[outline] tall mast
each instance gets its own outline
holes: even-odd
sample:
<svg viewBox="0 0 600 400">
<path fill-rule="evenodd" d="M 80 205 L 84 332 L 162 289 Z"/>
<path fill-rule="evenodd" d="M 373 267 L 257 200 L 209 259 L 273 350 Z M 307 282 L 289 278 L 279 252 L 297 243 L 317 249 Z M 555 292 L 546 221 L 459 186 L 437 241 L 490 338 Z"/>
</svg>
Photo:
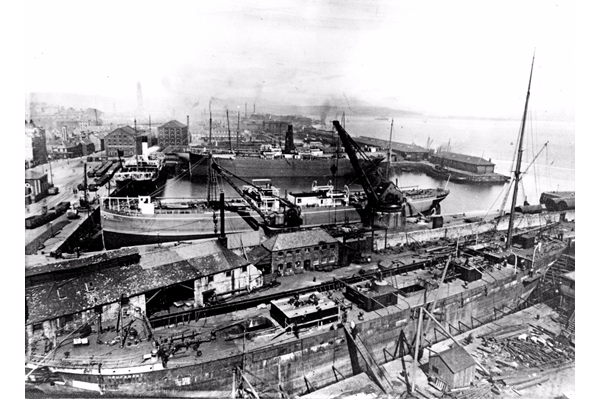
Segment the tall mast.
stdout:
<svg viewBox="0 0 600 400">
<path fill-rule="evenodd" d="M 226 110 L 227 123 L 228 133 L 229 145 L 230 151 L 232 150 L 231 135 L 229 123 L 228 110 L 227 108 Z"/>
<path fill-rule="evenodd" d="M 525 126 L 526 119 L 532 78 L 532 75 L 535 57 L 535 52 L 534 54 L 530 74 L 523 117 L 520 130 L 518 148 L 517 159 L 515 171 L 515 182 L 513 196 L 511 206 L 506 245 L 507 250 L 510 248 L 512 240 L 512 234 L 514 219 L 514 212 L 516 204 L 519 184 L 521 174 L 520 170 L 522 159 L 522 149 Z"/>
<path fill-rule="evenodd" d="M 237 150 L 239 153 L 239 142 L 240 124 L 240 113 L 238 109 L 238 113 L 237 130 L 236 138 L 237 144 Z"/>
<path fill-rule="evenodd" d="M 389 175 L 391 160 L 392 146 L 391 148 L 392 142 L 393 123 L 393 119 L 392 119 L 390 131 L 390 137 L 388 145 L 388 162 L 386 171 L 386 175 L 387 179 L 389 179 Z"/>
<path fill-rule="evenodd" d="M 212 113 L 210 103 L 209 104 L 209 144 L 208 142 L 209 148 L 212 142 Z"/>
</svg>

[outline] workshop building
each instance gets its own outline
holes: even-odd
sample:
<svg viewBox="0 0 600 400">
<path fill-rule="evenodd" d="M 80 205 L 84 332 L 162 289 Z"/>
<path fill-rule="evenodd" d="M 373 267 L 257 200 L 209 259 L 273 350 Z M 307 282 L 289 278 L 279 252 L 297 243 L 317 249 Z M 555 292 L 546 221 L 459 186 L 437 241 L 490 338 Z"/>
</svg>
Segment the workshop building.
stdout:
<svg viewBox="0 0 600 400">
<path fill-rule="evenodd" d="M 301 231 L 279 234 L 269 239 L 248 253 L 248 258 L 265 274 L 272 274 L 289 275 L 323 269 L 330 269 L 338 266 L 339 260 L 339 241 L 321 229 Z"/>
<path fill-rule="evenodd" d="M 182 309 L 204 306 L 208 302 L 216 301 L 242 291 L 250 291 L 263 285 L 262 274 L 254 265 L 224 247 L 216 240 L 173 245 L 145 246 L 115 250 L 75 259 L 58 261 L 52 264 L 27 267 L 26 272 L 26 305 L 27 309 L 26 330 L 29 344 L 45 338 L 56 343 L 57 336 L 67 334 L 87 323 L 93 326 L 100 320 L 104 326 L 117 323 L 119 315 L 135 312 L 152 320 Z"/>
<path fill-rule="evenodd" d="M 465 349 L 459 346 L 455 346 L 445 351 L 436 354 L 432 354 L 429 359 L 430 373 L 430 378 L 436 379 L 442 382 L 451 390 L 453 389 L 469 387 L 474 380 L 475 374 L 476 364 L 474 360 Z"/>
</svg>

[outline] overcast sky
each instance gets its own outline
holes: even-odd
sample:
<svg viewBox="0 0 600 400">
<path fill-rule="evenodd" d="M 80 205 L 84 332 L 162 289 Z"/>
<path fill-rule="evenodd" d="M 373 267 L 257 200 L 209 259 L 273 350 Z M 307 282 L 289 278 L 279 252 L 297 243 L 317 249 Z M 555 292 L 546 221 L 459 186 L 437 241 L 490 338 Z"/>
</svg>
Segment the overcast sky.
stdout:
<svg viewBox="0 0 600 400">
<path fill-rule="evenodd" d="M 532 55 L 536 49 L 532 104 L 538 112 L 574 120 L 574 23 L 572 6 L 566 1 L 487 2 L 313 1 L 216 1 L 188 2 L 32 2 L 24 31 L 26 87 L 27 92 L 60 92 L 90 94 L 130 100 L 135 105 L 137 81 L 141 82 L 145 104 L 150 107 L 190 107 L 199 100 L 204 108 L 210 98 L 243 98 L 258 101 L 313 105 L 344 100 L 438 115 L 467 115 L 493 117 L 518 116 L 522 109 Z"/>
</svg>

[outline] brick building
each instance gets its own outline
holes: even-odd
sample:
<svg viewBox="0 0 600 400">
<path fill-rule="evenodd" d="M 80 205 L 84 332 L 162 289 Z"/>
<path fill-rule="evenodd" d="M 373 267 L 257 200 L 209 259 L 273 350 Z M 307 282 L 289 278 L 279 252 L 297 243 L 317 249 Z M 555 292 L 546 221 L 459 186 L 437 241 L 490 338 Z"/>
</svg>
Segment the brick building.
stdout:
<svg viewBox="0 0 600 400">
<path fill-rule="evenodd" d="M 104 142 L 107 158 L 118 158 L 118 151 L 122 152 L 123 157 L 128 158 L 133 156 L 142 154 L 142 142 L 144 141 L 145 137 L 144 133 L 137 131 L 129 125 L 117 128 L 106 135 L 104 139 Z"/>
<path fill-rule="evenodd" d="M 339 265 L 339 252 L 340 242 L 323 230 L 313 230 L 284 233 L 279 234 L 269 239 L 249 252 L 248 257 L 265 275 L 274 274 L 289 275 L 324 268 L 332 268 Z"/>
<path fill-rule="evenodd" d="M 186 146 L 190 143 L 188 132 L 188 128 L 186 125 L 175 120 L 172 120 L 163 125 L 158 128 L 158 144 L 163 150 L 169 146 Z"/>
</svg>

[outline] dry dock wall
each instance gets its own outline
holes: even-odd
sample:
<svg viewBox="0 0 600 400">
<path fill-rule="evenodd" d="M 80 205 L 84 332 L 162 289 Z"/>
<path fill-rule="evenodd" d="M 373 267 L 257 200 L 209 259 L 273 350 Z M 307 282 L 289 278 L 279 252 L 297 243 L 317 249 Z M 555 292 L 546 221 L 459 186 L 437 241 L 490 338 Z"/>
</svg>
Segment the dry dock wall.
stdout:
<svg viewBox="0 0 600 400">
<path fill-rule="evenodd" d="M 498 221 L 494 220 L 476 223 L 468 223 L 433 229 L 420 230 L 411 232 L 394 232 L 380 233 L 376 235 L 374 243 L 374 249 L 376 250 L 385 248 L 387 241 L 387 247 L 400 246 L 416 242 L 424 242 L 441 239 L 452 239 L 463 238 L 466 236 L 480 234 L 494 230 L 503 231 L 508 229 L 509 216 L 505 215 Z M 514 227 L 520 229 L 526 229 L 543 226 L 551 223 L 558 222 L 560 218 L 560 212 L 549 212 L 542 214 L 517 214 L 514 223 Z M 575 219 L 575 210 L 570 210 L 566 212 L 566 219 L 570 221 Z"/>
<path fill-rule="evenodd" d="M 241 344 L 227 356 L 214 359 L 212 354 L 207 354 L 194 360 L 192 365 L 184 358 L 186 365 L 179 364 L 177 355 L 170 360 L 166 369 L 139 374 L 104 376 L 99 383 L 97 374 L 78 375 L 76 380 L 103 384 L 106 391 L 155 394 L 163 390 L 227 390 L 232 387 L 233 372 L 235 368 L 243 366 L 246 377 L 264 398 L 279 398 L 278 386 L 290 396 L 296 397 L 367 370 L 364 361 L 353 346 L 349 346 L 344 329 L 327 324 L 312 333 L 300 332 L 300 338 L 296 339 L 291 333 L 286 336 L 287 342 L 242 352 Z M 515 307 L 527 299 L 534 287 L 521 282 L 526 273 L 520 272 L 489 283 L 485 286 L 474 287 L 438 300 L 434 312 L 440 316 L 440 323 L 454 335 L 502 316 L 500 311 Z M 368 320 L 355 322 L 358 335 L 378 363 L 386 362 L 398 357 L 399 353 L 395 351 L 402 330 L 411 343 L 416 330 L 418 313 L 416 309 L 402 309 L 392 306 L 376 312 L 380 315 Z M 425 337 L 425 343 L 443 340 L 445 336 L 432 325 Z M 429 295 L 428 303 L 433 301 L 433 295 Z"/>
</svg>

